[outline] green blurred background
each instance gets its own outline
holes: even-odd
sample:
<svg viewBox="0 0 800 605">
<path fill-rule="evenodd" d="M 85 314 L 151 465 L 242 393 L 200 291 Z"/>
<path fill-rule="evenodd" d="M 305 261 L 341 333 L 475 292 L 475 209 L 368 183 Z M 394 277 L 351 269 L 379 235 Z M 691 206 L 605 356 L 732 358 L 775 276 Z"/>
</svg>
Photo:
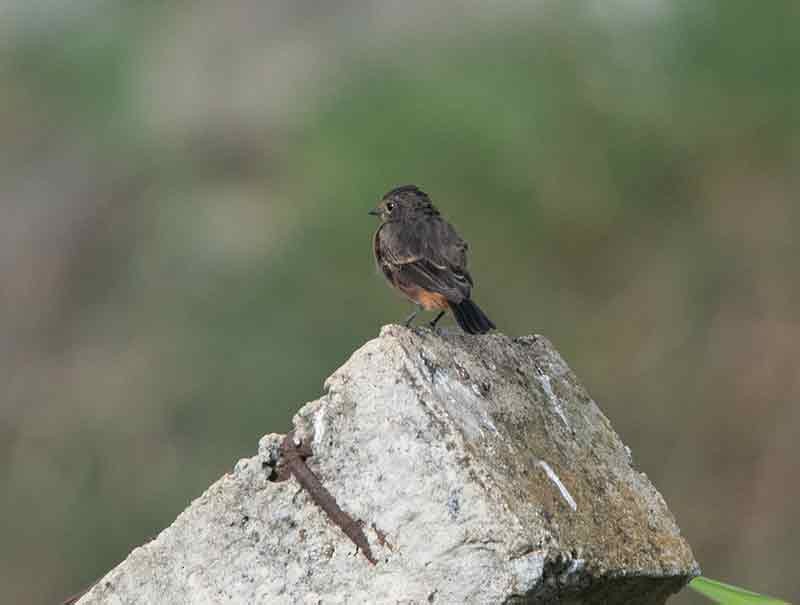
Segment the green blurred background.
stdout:
<svg viewBox="0 0 800 605">
<path fill-rule="evenodd" d="M 800 163 L 800 4 L 793 0 L 756 3 L 734 0 L 543 2 L 322 2 L 303 1 L 89 2 L 6 0 L 0 7 L 0 583 L 3 603 L 55 603 L 103 573 L 161 529 L 240 457 L 251 456 L 262 433 L 284 431 L 301 403 L 319 397 L 322 381 L 382 325 L 404 317 L 409 307 L 386 287 L 371 264 L 370 240 L 375 221 L 365 213 L 392 186 L 412 182 L 424 187 L 471 244 L 476 299 L 508 335 L 543 333 L 563 353 L 665 497 L 707 575 L 789 599 L 800 599 L 800 581 L 793 567 L 800 538 L 800 306 L 798 170 Z M 684 593 L 674 603 L 696 603 L 700 599 Z"/>
</svg>

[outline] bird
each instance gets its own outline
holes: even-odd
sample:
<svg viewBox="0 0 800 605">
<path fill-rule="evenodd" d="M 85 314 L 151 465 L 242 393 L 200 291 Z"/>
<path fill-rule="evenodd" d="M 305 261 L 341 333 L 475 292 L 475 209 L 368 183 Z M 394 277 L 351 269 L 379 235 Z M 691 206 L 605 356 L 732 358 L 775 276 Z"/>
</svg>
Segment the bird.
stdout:
<svg viewBox="0 0 800 605">
<path fill-rule="evenodd" d="M 449 308 L 460 328 L 470 334 L 484 334 L 497 327 L 471 299 L 473 280 L 467 268 L 468 245 L 449 222 L 443 218 L 432 202 L 428 194 L 415 185 L 403 185 L 392 189 L 383 195 L 378 205 L 368 213 L 381 219 L 373 238 L 373 250 L 377 266 L 391 285 L 418 306 L 403 324 L 409 327 L 421 309 L 440 312 L 429 324 L 433 330 Z"/>
</svg>

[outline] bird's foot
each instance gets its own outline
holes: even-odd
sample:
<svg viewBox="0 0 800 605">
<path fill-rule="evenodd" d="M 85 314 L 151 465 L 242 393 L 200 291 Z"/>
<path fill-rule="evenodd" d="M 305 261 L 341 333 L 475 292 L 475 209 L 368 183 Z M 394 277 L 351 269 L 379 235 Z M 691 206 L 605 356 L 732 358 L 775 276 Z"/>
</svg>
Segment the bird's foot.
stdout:
<svg viewBox="0 0 800 605">
<path fill-rule="evenodd" d="M 444 316 L 445 312 L 446 311 L 441 311 L 429 324 L 430 329 L 435 333 L 439 334 L 440 332 L 438 328 L 437 329 L 437 325 L 440 319 Z"/>
<path fill-rule="evenodd" d="M 408 317 L 407 317 L 403 323 L 404 327 L 409 328 L 410 328 L 413 321 L 415 319 L 419 312 L 418 308 Z"/>
</svg>

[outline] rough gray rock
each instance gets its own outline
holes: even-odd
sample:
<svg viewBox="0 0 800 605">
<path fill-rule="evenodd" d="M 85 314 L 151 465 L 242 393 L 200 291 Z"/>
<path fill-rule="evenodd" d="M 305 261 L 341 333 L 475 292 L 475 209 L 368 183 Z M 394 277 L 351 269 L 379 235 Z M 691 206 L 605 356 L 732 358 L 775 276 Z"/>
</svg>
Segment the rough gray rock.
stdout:
<svg viewBox="0 0 800 605">
<path fill-rule="evenodd" d="M 370 565 L 292 479 L 281 483 L 270 482 L 281 435 L 264 436 L 257 456 L 239 461 L 233 471 L 214 484 L 153 541 L 135 550 L 81 599 L 80 604 L 284 603 L 325 604 L 662 603 L 700 571 L 662 497 L 644 475 L 631 467 L 630 452 L 547 339 L 535 336 L 514 339 L 498 334 L 476 337 L 387 326 L 327 380 L 323 397 L 304 406 L 293 419 L 298 434 L 311 442 L 315 455 L 307 462 L 345 511 L 361 521 L 378 564 Z"/>
</svg>

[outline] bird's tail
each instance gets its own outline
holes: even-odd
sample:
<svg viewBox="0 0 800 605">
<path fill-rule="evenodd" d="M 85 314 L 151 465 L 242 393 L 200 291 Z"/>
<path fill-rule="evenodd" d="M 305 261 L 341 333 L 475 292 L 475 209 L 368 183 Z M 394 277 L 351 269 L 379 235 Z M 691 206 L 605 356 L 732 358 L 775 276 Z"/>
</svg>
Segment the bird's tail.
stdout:
<svg viewBox="0 0 800 605">
<path fill-rule="evenodd" d="M 465 299 L 460 303 L 448 303 L 458 324 L 464 331 L 470 334 L 483 334 L 496 327 L 495 325 L 471 299 Z"/>
</svg>

